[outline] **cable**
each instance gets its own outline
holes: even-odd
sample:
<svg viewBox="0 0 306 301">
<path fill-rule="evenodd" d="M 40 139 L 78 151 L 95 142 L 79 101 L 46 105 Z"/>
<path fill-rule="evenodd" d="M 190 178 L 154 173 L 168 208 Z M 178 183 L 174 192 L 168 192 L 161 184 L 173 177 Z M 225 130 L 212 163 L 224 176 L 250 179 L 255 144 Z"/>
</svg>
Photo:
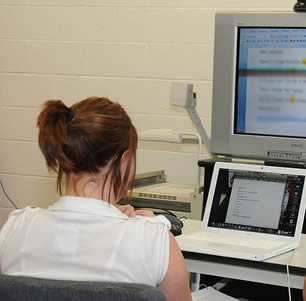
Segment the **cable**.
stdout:
<svg viewBox="0 0 306 301">
<path fill-rule="evenodd" d="M 186 216 L 183 216 L 179 217 L 179 219 L 188 219 L 188 217 Z"/>
<path fill-rule="evenodd" d="M 291 290 L 290 281 L 289 268 L 289 264 L 286 265 L 287 270 L 287 274 L 288 284 L 288 289 L 289 301 L 291 301 Z"/>
<path fill-rule="evenodd" d="M 289 265 L 291 263 L 292 259 L 295 254 L 295 249 L 294 252 L 293 250 L 289 260 L 288 259 L 288 263 L 286 265 L 287 275 L 288 287 L 288 291 L 289 301 L 293 300 L 291 298 L 291 287 L 290 280 Z"/>
<path fill-rule="evenodd" d="M 200 283 L 199 289 L 208 288 L 208 286 L 206 284 L 202 283 L 201 285 Z"/>
<path fill-rule="evenodd" d="M 0 178 L 0 182 L 2 189 L 3 192 L 12 205 L 17 209 L 19 208 L 16 206 L 16 205 L 8 195 L 5 190 L 1 179 Z"/>
</svg>

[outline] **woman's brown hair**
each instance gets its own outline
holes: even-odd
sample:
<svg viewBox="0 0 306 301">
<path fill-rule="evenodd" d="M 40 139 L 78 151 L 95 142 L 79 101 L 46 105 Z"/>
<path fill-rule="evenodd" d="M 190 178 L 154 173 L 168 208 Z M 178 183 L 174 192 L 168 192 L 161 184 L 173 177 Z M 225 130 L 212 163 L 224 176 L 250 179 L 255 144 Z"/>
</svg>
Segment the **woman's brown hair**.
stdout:
<svg viewBox="0 0 306 301">
<path fill-rule="evenodd" d="M 125 110 L 117 103 L 115 103 L 106 98 L 90 97 L 73 105 L 70 109 L 60 100 L 50 100 L 45 102 L 41 112 L 38 117 L 37 124 L 39 131 L 39 136 L 38 140 L 40 148 L 45 158 L 48 168 L 58 173 L 57 182 L 57 190 L 62 194 L 61 188 L 63 175 L 87 173 L 95 175 L 104 167 L 109 164 L 109 172 L 104 182 L 110 177 L 110 183 L 113 188 L 115 200 L 126 195 L 128 190 L 131 186 L 135 178 L 135 171 L 134 164 L 136 164 L 137 132 Z M 120 162 L 122 156 L 125 151 L 127 158 L 127 165 L 123 175 L 121 175 Z"/>
</svg>

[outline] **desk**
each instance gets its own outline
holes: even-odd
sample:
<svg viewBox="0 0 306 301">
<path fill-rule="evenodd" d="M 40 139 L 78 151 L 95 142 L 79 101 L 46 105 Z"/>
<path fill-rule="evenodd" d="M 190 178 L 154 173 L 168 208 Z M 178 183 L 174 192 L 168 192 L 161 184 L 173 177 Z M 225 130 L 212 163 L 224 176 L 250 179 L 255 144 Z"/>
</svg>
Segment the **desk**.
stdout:
<svg viewBox="0 0 306 301">
<path fill-rule="evenodd" d="M 189 240 L 184 239 L 184 234 L 188 234 L 201 231 L 202 222 L 197 220 L 184 220 L 183 234 L 176 237 L 177 242 L 183 253 L 187 267 L 188 272 L 222 277 L 256 282 L 288 287 L 287 268 L 288 263 L 290 278 L 290 287 L 295 288 L 302 289 L 306 270 L 306 234 L 302 234 L 300 246 L 295 250 L 261 262 L 210 255 L 205 254 L 205 253 L 192 245 Z"/>
</svg>

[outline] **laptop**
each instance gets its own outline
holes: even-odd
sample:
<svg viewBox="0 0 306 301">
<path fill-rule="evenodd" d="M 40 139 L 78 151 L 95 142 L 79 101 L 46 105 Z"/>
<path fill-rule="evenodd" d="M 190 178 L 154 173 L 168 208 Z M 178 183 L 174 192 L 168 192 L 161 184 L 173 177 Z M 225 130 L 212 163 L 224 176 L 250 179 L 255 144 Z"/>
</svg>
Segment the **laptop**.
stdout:
<svg viewBox="0 0 306 301">
<path fill-rule="evenodd" d="M 306 170 L 301 169 L 229 162 L 216 162 L 213 172 L 203 220 L 203 231 L 184 235 L 178 240 L 183 239 L 185 244 L 191 245 L 202 253 L 250 260 L 261 261 L 297 248 L 299 245 L 304 218 L 306 201 L 306 192 L 305 185 Z"/>
</svg>

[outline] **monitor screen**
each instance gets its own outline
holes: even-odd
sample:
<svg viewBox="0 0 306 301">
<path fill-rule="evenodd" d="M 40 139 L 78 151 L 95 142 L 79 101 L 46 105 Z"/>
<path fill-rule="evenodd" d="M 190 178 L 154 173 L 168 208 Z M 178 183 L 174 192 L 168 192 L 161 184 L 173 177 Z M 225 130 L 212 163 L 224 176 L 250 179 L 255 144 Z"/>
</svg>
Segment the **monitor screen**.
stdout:
<svg viewBox="0 0 306 301">
<path fill-rule="evenodd" d="M 237 49 L 235 95 L 235 133 L 242 134 L 252 134 L 297 137 L 304 137 L 306 133 L 306 41 L 306 28 L 282 28 L 272 27 L 268 28 L 254 27 L 238 27 L 237 32 Z"/>
<path fill-rule="evenodd" d="M 214 154 L 242 158 L 281 160 L 290 160 L 302 162 L 306 162 L 306 28 L 305 17 L 300 14 L 293 13 L 216 13 L 215 29 L 212 112 L 210 151 Z"/>
</svg>

